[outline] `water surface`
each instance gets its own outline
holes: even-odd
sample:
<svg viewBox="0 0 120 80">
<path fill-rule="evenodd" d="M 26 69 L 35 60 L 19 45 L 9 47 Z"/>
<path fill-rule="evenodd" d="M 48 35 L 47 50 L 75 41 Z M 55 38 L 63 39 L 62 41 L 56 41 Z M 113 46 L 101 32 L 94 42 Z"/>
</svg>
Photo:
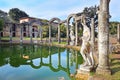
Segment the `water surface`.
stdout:
<svg viewBox="0 0 120 80">
<path fill-rule="evenodd" d="M 54 47 L 41 46 L 35 45 L 1 45 L 0 48 L 0 80 L 59 80 L 60 78 L 64 78 L 66 80 L 75 80 L 69 76 L 71 75 L 69 74 L 75 74 L 77 68 L 78 70 L 79 66 L 82 62 L 83 61 L 81 56 L 80 53 L 71 49 L 67 49 Z"/>
</svg>

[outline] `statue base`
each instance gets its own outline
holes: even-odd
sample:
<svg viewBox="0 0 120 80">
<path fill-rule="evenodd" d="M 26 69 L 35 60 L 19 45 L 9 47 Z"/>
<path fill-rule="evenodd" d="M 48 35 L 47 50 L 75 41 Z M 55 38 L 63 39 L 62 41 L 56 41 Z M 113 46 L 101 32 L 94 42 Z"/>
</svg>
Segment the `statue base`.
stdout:
<svg viewBox="0 0 120 80">
<path fill-rule="evenodd" d="M 79 80 L 89 80 L 90 74 L 90 73 L 93 69 L 93 66 L 87 66 L 81 65 L 79 69 L 78 68 L 76 78 Z"/>
<path fill-rule="evenodd" d="M 92 71 L 93 70 L 93 66 L 85 66 L 81 65 L 78 71 L 78 73 L 88 73 Z"/>
</svg>

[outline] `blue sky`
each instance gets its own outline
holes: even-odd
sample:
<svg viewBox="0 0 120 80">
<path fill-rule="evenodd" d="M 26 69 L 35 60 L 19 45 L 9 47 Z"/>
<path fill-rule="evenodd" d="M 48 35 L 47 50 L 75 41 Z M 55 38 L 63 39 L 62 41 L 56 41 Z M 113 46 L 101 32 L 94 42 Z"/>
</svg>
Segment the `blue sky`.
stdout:
<svg viewBox="0 0 120 80">
<path fill-rule="evenodd" d="M 18 8 L 28 13 L 31 17 L 35 17 L 47 19 L 50 19 L 54 17 L 57 17 L 63 20 L 67 18 L 68 15 L 72 13 L 76 13 L 80 12 L 85 8 L 83 7 L 88 7 L 96 5 L 98 5 L 100 0 L 0 0 L 0 9 L 7 12 L 10 10 L 8 9 L 14 8 Z M 120 21 L 120 5 L 118 1 L 119 0 L 111 0 L 110 5 L 110 13 L 112 16 L 113 17 L 109 20 L 114 21 Z"/>
</svg>

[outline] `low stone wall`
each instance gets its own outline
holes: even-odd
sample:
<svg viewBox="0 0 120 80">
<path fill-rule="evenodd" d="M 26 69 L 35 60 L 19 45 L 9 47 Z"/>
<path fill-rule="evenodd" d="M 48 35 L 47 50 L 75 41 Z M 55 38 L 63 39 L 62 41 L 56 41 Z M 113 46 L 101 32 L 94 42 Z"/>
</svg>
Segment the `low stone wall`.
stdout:
<svg viewBox="0 0 120 80">
<path fill-rule="evenodd" d="M 80 46 L 72 46 L 64 44 L 56 44 L 50 43 L 52 44 L 46 43 L 32 43 L 32 45 L 41 45 L 50 46 L 54 46 L 64 48 L 69 48 L 75 50 L 80 51 Z M 6 42 L 0 42 L 0 45 L 11 45 L 9 44 L 14 45 L 20 45 L 21 43 L 18 42 L 20 41 L 13 41 L 12 43 Z M 27 45 L 31 45 L 29 42 L 27 43 L 28 42 L 24 43 L 24 41 L 22 44 Z"/>
</svg>

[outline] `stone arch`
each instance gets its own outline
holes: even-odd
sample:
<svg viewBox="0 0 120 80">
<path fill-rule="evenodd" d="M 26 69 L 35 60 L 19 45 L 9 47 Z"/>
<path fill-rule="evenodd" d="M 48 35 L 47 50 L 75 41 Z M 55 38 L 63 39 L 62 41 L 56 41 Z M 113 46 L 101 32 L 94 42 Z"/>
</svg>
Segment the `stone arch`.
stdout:
<svg viewBox="0 0 120 80">
<path fill-rule="evenodd" d="M 35 37 L 36 31 L 40 37 L 40 38 L 42 42 L 42 27 L 41 26 L 42 24 L 39 19 L 34 19 L 36 20 L 31 20 L 30 23 L 29 22 L 32 32 L 32 36 Z"/>
<path fill-rule="evenodd" d="M 59 44 L 61 42 L 60 37 L 60 24 L 61 20 L 60 19 L 55 17 L 56 18 L 52 18 L 49 22 L 49 44 L 51 41 L 51 26 L 52 28 L 51 24 L 55 21 L 59 22 L 58 23 L 58 42 Z"/>
<path fill-rule="evenodd" d="M 69 41 L 70 43 L 69 38 L 70 34 L 69 36 L 70 29 L 69 31 L 69 24 L 72 17 L 75 21 L 76 17 L 76 14 L 70 14 L 67 18 L 67 43 L 69 46 Z M 76 31 L 75 30 L 76 34 L 75 32 L 76 35 L 75 40 L 76 40 L 75 44 L 76 43 L 77 46 L 77 25 L 76 22 L 77 24 L 76 20 L 75 23 L 76 27 L 75 25 Z"/>
</svg>

